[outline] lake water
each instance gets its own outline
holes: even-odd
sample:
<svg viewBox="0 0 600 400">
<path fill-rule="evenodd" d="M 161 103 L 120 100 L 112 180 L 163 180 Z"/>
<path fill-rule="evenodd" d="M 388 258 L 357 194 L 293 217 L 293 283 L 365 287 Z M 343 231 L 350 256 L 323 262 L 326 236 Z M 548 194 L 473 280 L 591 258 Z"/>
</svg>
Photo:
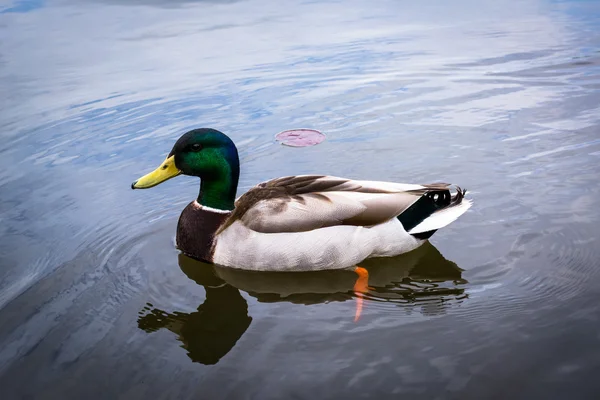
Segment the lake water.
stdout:
<svg viewBox="0 0 600 400">
<path fill-rule="evenodd" d="M 457 399 L 597 399 L 600 356 L 600 2 L 543 0 L 501 1 L 270 1 L 62 0 L 0 0 L 0 385 L 3 399 L 356 399 L 362 398 Z M 466 187 L 475 204 L 467 214 L 432 237 L 431 244 L 399 258 L 369 262 L 371 291 L 365 295 L 361 319 L 353 322 L 358 300 L 351 290 L 355 278 L 350 271 L 303 275 L 252 274 L 204 265 L 180 255 L 174 245 L 175 227 L 182 208 L 198 194 L 198 180 L 183 176 L 147 191 L 131 191 L 130 182 L 158 165 L 182 132 L 195 127 L 214 127 L 230 135 L 240 149 L 242 173 L 238 195 L 262 180 L 289 174 L 322 174 L 413 183 L 448 181 Z M 276 132 L 298 127 L 318 129 L 328 135 L 325 143 L 309 148 L 289 148 L 274 142 Z"/>
</svg>

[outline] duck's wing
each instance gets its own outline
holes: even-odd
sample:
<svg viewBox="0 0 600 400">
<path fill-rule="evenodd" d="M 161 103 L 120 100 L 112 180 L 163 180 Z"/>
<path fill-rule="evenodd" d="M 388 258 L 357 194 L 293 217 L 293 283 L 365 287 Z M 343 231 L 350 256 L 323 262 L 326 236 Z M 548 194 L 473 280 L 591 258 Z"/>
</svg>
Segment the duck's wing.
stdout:
<svg viewBox="0 0 600 400">
<path fill-rule="evenodd" d="M 307 231 L 330 226 L 342 225 L 373 226 L 387 221 L 403 213 L 425 195 L 432 193 L 447 193 L 450 199 L 449 184 L 442 183 L 427 185 L 420 185 L 370 181 L 360 181 L 328 176 L 304 175 L 279 178 L 259 184 L 240 197 L 236 202 L 236 208 L 226 223 L 222 226 L 221 231 L 238 221 L 254 231 L 265 233 L 294 232 Z"/>
</svg>

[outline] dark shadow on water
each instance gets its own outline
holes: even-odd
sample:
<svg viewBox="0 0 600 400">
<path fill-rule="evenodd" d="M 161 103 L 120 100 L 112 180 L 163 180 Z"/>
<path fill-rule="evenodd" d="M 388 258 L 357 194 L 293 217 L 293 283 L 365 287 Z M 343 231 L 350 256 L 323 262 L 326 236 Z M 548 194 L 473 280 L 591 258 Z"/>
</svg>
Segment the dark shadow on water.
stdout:
<svg viewBox="0 0 600 400">
<path fill-rule="evenodd" d="M 175 312 L 169 313 L 148 305 L 139 312 L 138 327 L 150 333 L 165 328 L 176 334 L 193 361 L 205 364 L 215 364 L 232 349 L 250 325 L 252 318 L 248 314 L 247 301 L 241 296 L 240 289 L 263 303 L 286 302 L 297 304 L 313 304 L 353 300 L 355 296 L 353 289 L 357 276 L 354 272 L 345 270 L 310 272 L 257 272 L 240 270 L 207 264 L 180 254 L 178 259 L 180 268 L 189 278 L 206 289 L 206 300 L 192 313 Z M 424 301 L 445 302 L 449 299 L 464 299 L 466 295 L 461 285 L 467 283 L 461 278 L 462 270 L 454 263 L 445 259 L 433 245 L 427 243 L 414 251 L 397 257 L 366 260 L 359 265 L 369 270 L 369 292 L 364 295 L 366 302 L 384 302 L 399 305 L 414 305 Z"/>
</svg>

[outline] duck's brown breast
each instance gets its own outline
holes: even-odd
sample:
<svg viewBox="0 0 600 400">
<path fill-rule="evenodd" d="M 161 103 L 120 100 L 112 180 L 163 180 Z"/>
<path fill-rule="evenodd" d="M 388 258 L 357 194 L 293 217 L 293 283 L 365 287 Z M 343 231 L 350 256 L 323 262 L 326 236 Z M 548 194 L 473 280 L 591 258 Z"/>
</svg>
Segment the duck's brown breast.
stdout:
<svg viewBox="0 0 600 400">
<path fill-rule="evenodd" d="M 183 210 L 178 221 L 176 241 L 177 247 L 185 254 L 193 258 L 212 263 L 213 261 L 215 242 L 215 233 L 223 223 L 227 220 L 231 213 L 227 212 L 212 211 L 200 205 L 197 201 L 193 201 Z"/>
</svg>

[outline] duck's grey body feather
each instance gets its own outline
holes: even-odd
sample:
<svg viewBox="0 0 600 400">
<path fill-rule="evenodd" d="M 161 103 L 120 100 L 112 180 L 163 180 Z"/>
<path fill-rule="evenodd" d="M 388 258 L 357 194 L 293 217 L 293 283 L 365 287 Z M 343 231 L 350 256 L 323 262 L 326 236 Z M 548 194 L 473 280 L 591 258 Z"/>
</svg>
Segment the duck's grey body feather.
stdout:
<svg viewBox="0 0 600 400">
<path fill-rule="evenodd" d="M 253 270 L 308 270 L 333 269 L 350 267 L 367 258 L 378 256 L 393 256 L 413 250 L 425 241 L 407 231 L 398 217 L 424 196 L 433 193 L 445 193 L 450 188 L 448 184 L 417 185 L 370 181 L 359 181 L 327 176 L 295 176 L 280 178 L 260 184 L 236 200 L 236 208 L 217 232 L 212 261 L 217 264 Z M 426 226 L 435 231 L 455 219 L 470 207 L 470 201 L 462 201 L 461 190 L 452 199 L 448 191 L 447 207 L 453 203 L 454 210 Z M 421 224 L 431 215 L 441 211 L 441 209 L 424 216 Z"/>
</svg>

